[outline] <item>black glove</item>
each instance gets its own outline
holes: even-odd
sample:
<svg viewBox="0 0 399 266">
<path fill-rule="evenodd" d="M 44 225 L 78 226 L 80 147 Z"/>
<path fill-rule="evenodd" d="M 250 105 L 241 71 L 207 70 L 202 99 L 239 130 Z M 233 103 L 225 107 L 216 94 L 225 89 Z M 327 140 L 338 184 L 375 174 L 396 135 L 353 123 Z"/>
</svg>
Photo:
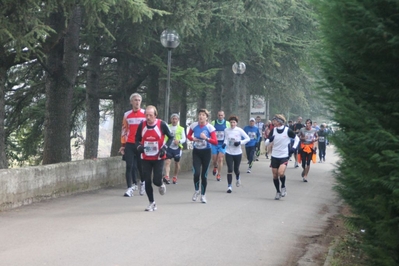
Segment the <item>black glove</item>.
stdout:
<svg viewBox="0 0 399 266">
<path fill-rule="evenodd" d="M 242 143 L 240 141 L 236 141 L 235 143 L 234 141 L 234 146 L 236 146 L 236 147 L 240 145 Z"/>
<path fill-rule="evenodd" d="M 274 139 L 274 135 L 272 135 L 268 137 L 269 141 L 269 142 L 273 142 Z"/>
<path fill-rule="evenodd" d="M 164 157 L 164 156 L 166 153 L 166 148 L 167 147 L 163 146 L 160 151 L 159 153 L 159 157 Z"/>
<path fill-rule="evenodd" d="M 140 153 L 143 153 L 145 149 L 142 145 L 140 145 L 137 147 L 137 151 Z"/>
<path fill-rule="evenodd" d="M 222 146 L 223 149 L 226 148 L 226 144 L 224 142 Z"/>
</svg>

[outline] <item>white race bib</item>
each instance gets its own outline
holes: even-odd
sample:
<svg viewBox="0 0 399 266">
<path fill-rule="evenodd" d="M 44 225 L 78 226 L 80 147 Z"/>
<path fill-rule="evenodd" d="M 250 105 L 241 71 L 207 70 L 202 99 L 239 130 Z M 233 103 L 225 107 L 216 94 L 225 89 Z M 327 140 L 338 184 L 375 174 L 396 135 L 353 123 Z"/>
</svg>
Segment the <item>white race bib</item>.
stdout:
<svg viewBox="0 0 399 266">
<path fill-rule="evenodd" d="M 234 142 L 237 141 L 233 138 L 230 138 L 228 141 L 229 146 L 234 146 Z"/>
<path fill-rule="evenodd" d="M 216 136 L 218 141 L 223 141 L 225 136 L 224 131 L 216 131 Z"/>
<path fill-rule="evenodd" d="M 158 142 L 156 142 L 144 141 L 144 151 L 145 155 L 150 156 L 155 156 L 157 155 L 159 151 L 158 146 Z"/>
<path fill-rule="evenodd" d="M 203 149 L 207 147 L 207 143 L 206 141 L 201 139 L 202 140 L 196 140 L 194 143 L 195 147 L 199 149 Z"/>
</svg>

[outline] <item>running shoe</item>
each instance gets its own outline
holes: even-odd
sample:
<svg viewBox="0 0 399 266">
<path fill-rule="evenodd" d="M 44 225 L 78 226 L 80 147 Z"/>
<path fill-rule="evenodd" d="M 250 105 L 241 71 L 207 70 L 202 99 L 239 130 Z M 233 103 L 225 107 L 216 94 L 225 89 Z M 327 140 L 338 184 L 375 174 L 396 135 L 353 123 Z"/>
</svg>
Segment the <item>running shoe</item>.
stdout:
<svg viewBox="0 0 399 266">
<path fill-rule="evenodd" d="M 216 175 L 218 171 L 217 172 L 217 167 L 214 167 L 213 170 L 213 172 L 212 172 L 214 176 Z"/>
<path fill-rule="evenodd" d="M 279 192 L 277 192 L 275 198 L 275 200 L 280 200 L 281 196 L 281 193 Z"/>
<path fill-rule="evenodd" d="M 218 182 L 219 180 L 220 182 L 221 178 L 220 174 L 217 174 L 216 179 Z"/>
<path fill-rule="evenodd" d="M 236 181 L 236 186 L 239 187 L 240 187 L 241 183 L 241 180 L 239 176 L 238 179 Z"/>
<path fill-rule="evenodd" d="M 303 182 L 308 182 L 307 179 L 303 178 Z"/>
<path fill-rule="evenodd" d="M 143 182 L 140 182 L 140 189 L 139 193 L 142 197 L 145 193 L 145 181 L 141 181 Z"/>
<path fill-rule="evenodd" d="M 207 203 L 206 196 L 205 195 L 201 195 L 201 202 L 203 203 Z"/>
<path fill-rule="evenodd" d="M 157 210 L 157 207 L 155 202 L 150 203 L 149 206 L 144 210 L 147 211 L 153 211 Z"/>
<path fill-rule="evenodd" d="M 166 184 L 170 184 L 170 180 L 168 176 L 164 176 L 163 178 L 163 182 Z"/>
<path fill-rule="evenodd" d="M 138 189 L 138 188 L 137 184 L 133 184 L 132 189 L 133 187 L 133 191 L 137 191 Z"/>
<path fill-rule="evenodd" d="M 227 193 L 232 193 L 232 188 L 233 187 L 229 186 L 228 187 Z"/>
<path fill-rule="evenodd" d="M 285 197 L 287 195 L 286 188 L 287 187 L 282 187 L 281 190 L 281 197 Z"/>
<path fill-rule="evenodd" d="M 247 173 L 251 173 L 251 168 L 248 168 Z"/>
<path fill-rule="evenodd" d="M 296 162 L 295 161 L 294 167 L 297 168 L 299 167 L 298 163 Z"/>
<path fill-rule="evenodd" d="M 173 184 L 177 184 L 177 178 L 175 175 L 172 179 Z"/>
<path fill-rule="evenodd" d="M 159 187 L 159 191 L 160 195 L 164 195 L 166 192 L 166 188 L 165 184 L 163 184 Z"/>
<path fill-rule="evenodd" d="M 133 195 L 133 190 L 134 192 L 133 187 L 129 187 L 124 194 L 125 197 L 132 197 Z"/>
<path fill-rule="evenodd" d="M 200 195 L 200 191 L 195 191 L 192 198 L 192 201 L 197 201 L 198 196 Z"/>
</svg>

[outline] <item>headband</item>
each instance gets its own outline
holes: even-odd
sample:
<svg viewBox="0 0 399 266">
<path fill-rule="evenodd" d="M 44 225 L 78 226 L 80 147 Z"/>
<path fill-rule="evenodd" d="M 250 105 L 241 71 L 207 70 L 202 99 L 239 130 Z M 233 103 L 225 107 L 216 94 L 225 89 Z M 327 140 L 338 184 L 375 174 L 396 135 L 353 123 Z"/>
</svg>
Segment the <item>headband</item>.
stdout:
<svg viewBox="0 0 399 266">
<path fill-rule="evenodd" d="M 280 118 L 276 117 L 272 117 L 274 118 L 271 120 L 275 120 L 281 124 L 284 124 L 284 120 Z"/>
</svg>

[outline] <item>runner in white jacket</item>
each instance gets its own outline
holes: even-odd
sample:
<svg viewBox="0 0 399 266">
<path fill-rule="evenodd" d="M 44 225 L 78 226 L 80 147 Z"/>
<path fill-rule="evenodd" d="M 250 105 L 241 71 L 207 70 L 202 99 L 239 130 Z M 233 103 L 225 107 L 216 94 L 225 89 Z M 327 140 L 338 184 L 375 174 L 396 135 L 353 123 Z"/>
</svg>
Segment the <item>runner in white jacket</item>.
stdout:
<svg viewBox="0 0 399 266">
<path fill-rule="evenodd" d="M 241 145 L 244 145 L 251 140 L 248 135 L 244 131 L 244 130 L 237 126 L 238 120 L 238 116 L 230 116 L 229 119 L 230 124 L 230 128 L 226 128 L 224 131 L 225 135 L 223 146 L 226 147 L 226 152 L 225 157 L 228 170 L 227 177 L 228 187 L 227 194 L 232 192 L 232 175 L 233 169 L 236 176 L 236 185 L 238 188 L 241 184 L 240 172 L 239 169 L 242 157 L 242 150 Z"/>
<path fill-rule="evenodd" d="M 275 127 L 270 133 L 268 138 L 266 139 L 265 144 L 266 148 L 273 141 L 273 148 L 271 158 L 271 164 L 273 176 L 273 182 L 277 191 L 275 198 L 275 200 L 279 200 L 281 197 L 285 197 L 287 193 L 286 190 L 285 181 L 286 179 L 285 172 L 289 159 L 290 155 L 294 152 L 299 143 L 299 139 L 297 135 L 290 129 L 285 125 L 286 120 L 284 116 L 280 114 L 276 114 L 272 121 Z M 294 143 L 291 147 L 291 138 L 295 138 Z M 280 180 L 281 182 L 281 192 L 280 189 Z"/>
</svg>

